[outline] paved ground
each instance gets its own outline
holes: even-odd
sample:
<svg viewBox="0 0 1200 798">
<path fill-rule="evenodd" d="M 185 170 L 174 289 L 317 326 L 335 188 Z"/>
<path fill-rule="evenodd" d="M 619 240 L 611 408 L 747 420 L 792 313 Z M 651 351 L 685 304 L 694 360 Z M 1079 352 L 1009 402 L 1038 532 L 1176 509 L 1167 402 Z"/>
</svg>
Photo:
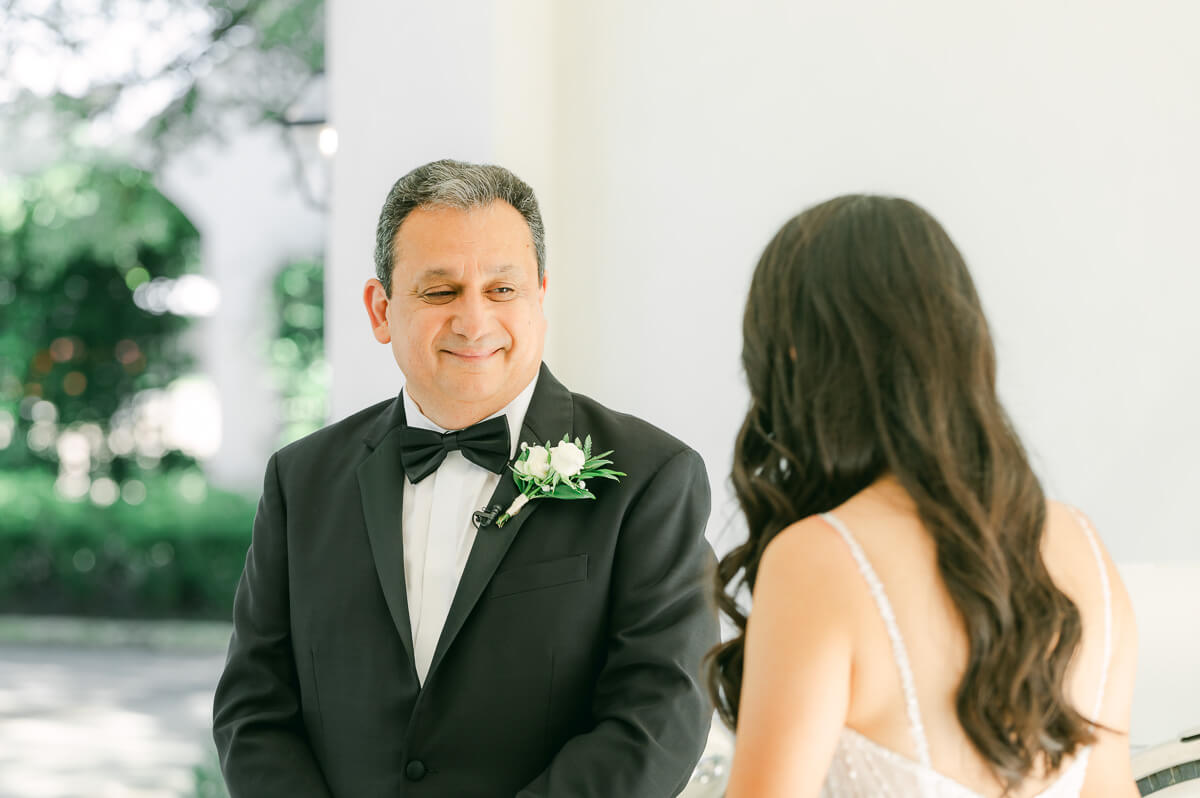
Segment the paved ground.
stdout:
<svg viewBox="0 0 1200 798">
<path fill-rule="evenodd" d="M 0 635 L 0 798 L 171 798 L 191 795 L 194 785 L 193 767 L 211 756 L 209 721 L 213 688 L 225 656 L 215 641 L 222 635 L 220 630 L 197 643 L 154 648 L 155 633 L 104 632 L 103 627 L 85 623 L 86 632 L 55 633 L 56 627 L 38 621 L 39 635 Z M 105 642 L 65 642 L 99 635 Z"/>
<path fill-rule="evenodd" d="M 224 624 L 144 623 L 0 617 L 0 798 L 194 798 L 196 764 L 216 762 L 209 731 L 212 693 L 222 665 L 230 628 Z M 710 748 L 687 798 L 712 798 L 721 794 L 726 777 L 730 742 L 727 733 L 710 738 Z"/>
</svg>

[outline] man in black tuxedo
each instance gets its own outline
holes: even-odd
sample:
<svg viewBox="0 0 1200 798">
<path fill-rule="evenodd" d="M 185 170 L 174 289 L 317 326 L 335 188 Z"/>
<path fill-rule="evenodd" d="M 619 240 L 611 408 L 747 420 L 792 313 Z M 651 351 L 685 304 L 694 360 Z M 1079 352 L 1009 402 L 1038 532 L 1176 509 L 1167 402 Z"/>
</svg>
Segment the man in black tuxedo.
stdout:
<svg viewBox="0 0 1200 798">
<path fill-rule="evenodd" d="M 542 221 L 532 191 L 522 181 L 502 168 L 439 160 L 401 177 L 385 201 L 377 233 L 377 279 L 369 280 L 363 296 L 375 338 L 390 345 L 406 380 L 400 396 L 357 413 L 277 452 L 270 460 L 234 611 L 234 633 L 214 704 L 214 735 L 233 798 L 434 796 L 441 798 L 667 798 L 681 792 L 705 744 L 712 710 L 699 684 L 700 659 L 718 640 L 717 622 L 704 588 L 712 554 L 703 534 L 710 507 L 706 470 L 696 452 L 659 429 L 566 390 L 543 364 L 545 275 Z M 627 477 L 588 482 L 595 500 L 534 499 L 501 526 L 495 521 L 519 494 L 510 465 L 526 445 L 557 443 L 565 436 L 591 439 Z M 595 342 L 621 317 L 594 310 Z"/>
</svg>

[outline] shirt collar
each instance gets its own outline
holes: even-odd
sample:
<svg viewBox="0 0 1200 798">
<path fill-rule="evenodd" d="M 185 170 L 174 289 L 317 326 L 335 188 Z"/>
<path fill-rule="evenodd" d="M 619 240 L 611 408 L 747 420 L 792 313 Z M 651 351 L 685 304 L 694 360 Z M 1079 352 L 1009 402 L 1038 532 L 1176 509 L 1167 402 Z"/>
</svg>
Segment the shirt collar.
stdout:
<svg viewBox="0 0 1200 798">
<path fill-rule="evenodd" d="M 540 375 L 540 369 L 527 386 L 504 408 L 483 420 L 488 420 L 503 415 L 507 417 L 510 440 L 510 458 L 515 457 L 520 439 L 520 433 Z M 404 404 L 406 422 L 408 426 L 444 433 L 449 431 L 430 420 L 419 409 L 406 390 L 402 390 L 401 394 Z"/>
</svg>

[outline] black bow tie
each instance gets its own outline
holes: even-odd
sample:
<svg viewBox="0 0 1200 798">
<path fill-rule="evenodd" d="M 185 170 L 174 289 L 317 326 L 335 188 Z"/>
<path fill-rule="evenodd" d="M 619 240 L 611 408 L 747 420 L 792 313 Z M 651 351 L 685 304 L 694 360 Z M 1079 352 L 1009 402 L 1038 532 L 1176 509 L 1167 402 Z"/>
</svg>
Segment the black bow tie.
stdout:
<svg viewBox="0 0 1200 798">
<path fill-rule="evenodd" d="M 462 430 L 444 433 L 406 426 L 400 430 L 401 460 L 408 479 L 415 485 L 438 469 L 449 452 L 459 450 L 466 459 L 494 473 L 500 474 L 508 462 L 511 444 L 507 419 L 504 415 L 472 425 Z"/>
</svg>

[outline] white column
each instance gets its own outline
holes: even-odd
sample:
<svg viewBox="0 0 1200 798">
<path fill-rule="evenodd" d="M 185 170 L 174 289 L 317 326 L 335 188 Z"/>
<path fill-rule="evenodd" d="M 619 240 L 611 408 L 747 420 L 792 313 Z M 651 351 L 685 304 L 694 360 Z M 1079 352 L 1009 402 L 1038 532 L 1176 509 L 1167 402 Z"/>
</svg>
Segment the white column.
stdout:
<svg viewBox="0 0 1200 798">
<path fill-rule="evenodd" d="M 290 159 L 280 148 L 279 133 L 271 127 L 226 130 L 226 144 L 201 143 L 170 161 L 159 177 L 160 189 L 187 214 L 201 232 L 204 272 L 221 289 L 220 306 L 212 317 L 195 320 L 195 339 L 199 341 L 198 371 L 214 381 L 220 404 L 220 449 L 203 464 L 209 477 L 222 487 L 253 492 L 260 488 L 265 460 L 279 445 L 278 390 L 268 370 L 268 349 L 276 331 L 271 283 L 277 270 L 291 260 L 320 256 L 324 240 L 324 215 L 305 203 L 295 186 Z"/>
</svg>

